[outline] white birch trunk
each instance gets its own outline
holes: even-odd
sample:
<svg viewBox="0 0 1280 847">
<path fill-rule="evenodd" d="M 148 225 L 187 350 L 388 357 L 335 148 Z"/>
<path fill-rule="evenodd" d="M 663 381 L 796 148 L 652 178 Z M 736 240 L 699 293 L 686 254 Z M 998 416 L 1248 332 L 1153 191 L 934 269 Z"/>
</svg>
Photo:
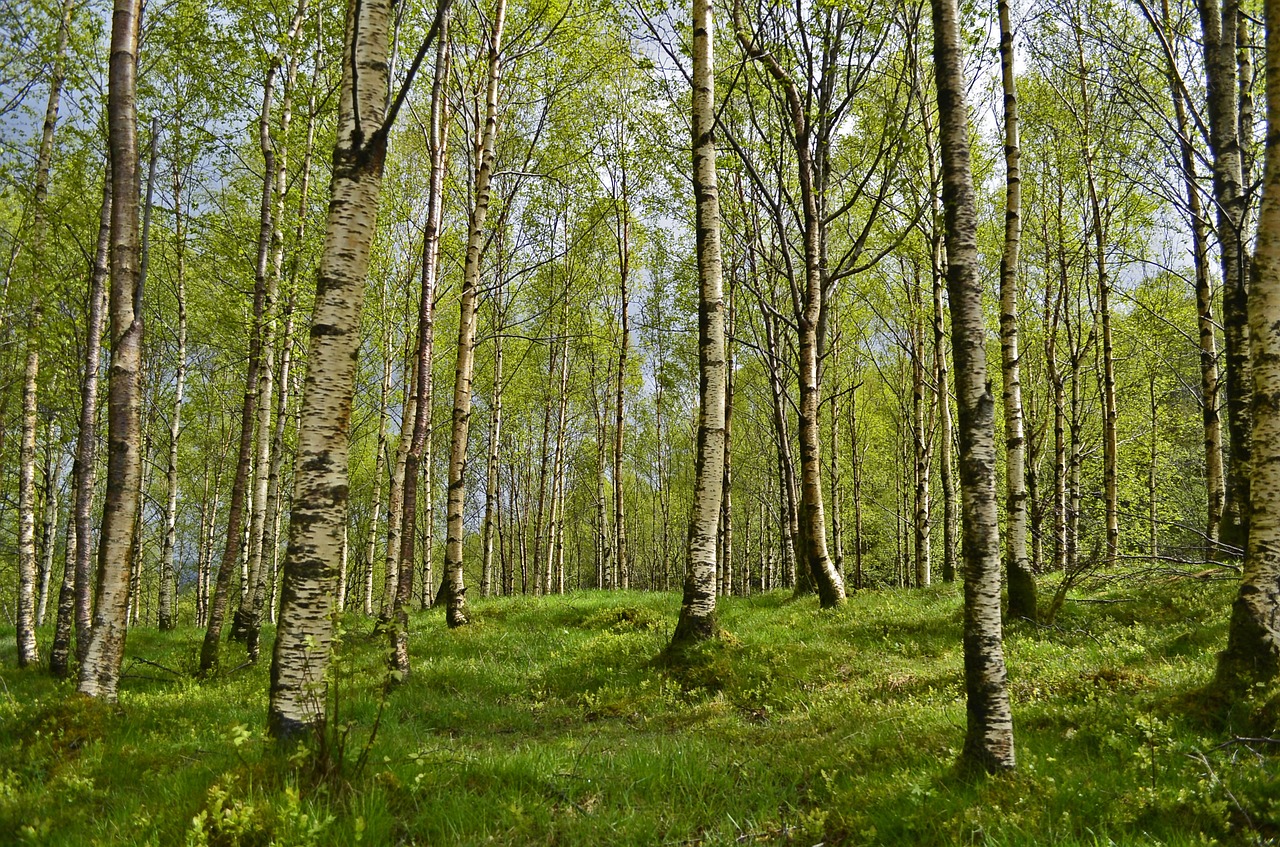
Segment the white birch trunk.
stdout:
<svg viewBox="0 0 1280 847">
<path fill-rule="evenodd" d="M 1265 1 L 1267 29 L 1266 94 L 1268 129 L 1253 281 L 1249 294 L 1249 308 L 1253 387 L 1253 458 L 1251 486 L 1252 505 L 1248 549 L 1243 576 L 1232 610 L 1227 647 L 1219 656 L 1217 683 L 1230 696 L 1240 698 L 1258 683 L 1272 682 L 1280 673 L 1280 149 L 1276 143 L 1275 128 L 1280 126 L 1280 0 Z"/>
<path fill-rule="evenodd" d="M 692 144 L 699 296 L 699 320 L 700 410 L 698 423 L 693 512 L 690 523 L 688 553 L 681 612 L 670 646 L 674 649 L 715 636 L 717 533 L 722 497 L 724 446 L 724 412 L 726 375 L 720 217 L 715 141 L 714 36 L 712 4 L 709 0 L 694 0 L 692 14 L 693 42 Z"/>
<path fill-rule="evenodd" d="M 1015 765 L 1013 731 L 1002 643 L 999 524 L 995 477 L 994 400 L 987 377 L 979 256 L 977 248 L 977 200 L 972 181 L 969 142 L 969 116 L 965 101 L 959 13 L 955 0 L 932 0 L 935 67 L 939 113 L 948 272 L 961 449 L 962 530 L 965 575 L 964 646 L 968 723 L 962 759 L 967 765 L 987 770 L 1007 770 Z"/>
<path fill-rule="evenodd" d="M 1018 301 L 1017 278 L 1021 232 L 1021 189 L 1019 128 L 1016 85 L 1014 75 L 1015 59 L 1009 0 L 999 0 L 1000 54 L 1004 110 L 1005 204 L 1004 242 L 1000 265 L 1000 327 L 1006 457 L 1006 497 L 1007 531 L 1005 558 L 1005 569 L 1008 586 L 1008 614 L 1010 618 L 1036 619 L 1036 588 L 1027 551 L 1028 508 L 1027 503 L 1024 422 L 1020 377 L 1020 357 L 1018 345 Z"/>
<path fill-rule="evenodd" d="M 348 4 L 337 137 L 334 152 L 330 202 L 318 279 L 308 355 L 308 368 L 301 409 L 288 547 L 284 568 L 280 615 L 272 661 L 268 729 L 277 738 L 287 738 L 325 720 L 325 681 L 332 646 L 338 561 L 343 552 L 347 513 L 349 430 L 364 287 L 375 230 L 386 144 L 383 126 L 388 80 L 387 60 L 391 6 L 389 0 L 363 0 Z"/>
<path fill-rule="evenodd" d="M 489 39 L 488 81 L 486 92 L 485 120 L 474 179 L 474 205 L 469 216 L 468 241 L 463 276 L 453 402 L 452 434 L 449 461 L 447 520 L 447 537 L 444 565 L 448 626 L 455 627 L 468 623 L 463 572 L 463 513 L 465 502 L 465 475 L 471 411 L 477 302 L 484 231 L 488 210 L 498 122 L 498 85 L 501 68 L 501 52 L 507 0 L 498 0 Z"/>
<path fill-rule="evenodd" d="M 108 449 L 107 490 L 102 521 L 93 619 L 79 674 L 78 689 L 81 694 L 115 702 L 125 642 L 135 524 L 141 496 L 141 419 L 142 316 L 134 309 L 139 279 L 139 185 L 136 110 L 137 39 L 141 0 L 116 0 L 113 13 L 108 88 L 108 124 L 112 169 L 112 190 L 109 309 L 111 362 L 108 392 Z"/>
</svg>

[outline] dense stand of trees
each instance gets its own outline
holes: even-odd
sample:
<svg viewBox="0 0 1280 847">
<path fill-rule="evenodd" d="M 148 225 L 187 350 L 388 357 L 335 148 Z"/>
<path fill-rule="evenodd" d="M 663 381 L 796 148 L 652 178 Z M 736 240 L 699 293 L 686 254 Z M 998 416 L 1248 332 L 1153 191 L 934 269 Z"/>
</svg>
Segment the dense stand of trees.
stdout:
<svg viewBox="0 0 1280 847">
<path fill-rule="evenodd" d="M 714 637 L 716 596 L 786 589 L 838 607 L 849 591 L 964 579 L 966 675 L 971 717 L 964 756 L 988 770 L 1014 766 L 1001 620 L 1051 621 L 1072 585 L 1096 569 L 1238 567 L 1244 575 L 1217 681 L 1230 693 L 1278 673 L 1275 448 L 1274 307 L 1280 166 L 1263 145 L 1280 76 L 1274 27 L 1258 40 L 1260 8 L 1238 0 L 1003 2 L 989 21 L 943 0 L 780 7 L 743 0 L 675 9 L 663 5 L 492 0 L 469 6 L 306 0 L 280 7 L 187 0 L 143 13 L 137 0 L 82 6 L 44 1 L 18 7 L 0 52 L 0 262 L 0 610 L 17 631 L 19 662 L 78 676 L 81 693 L 114 700 L 128 627 L 202 627 L 201 673 L 218 673 L 228 634 L 256 662 L 264 623 L 273 623 L 270 728 L 286 737 L 322 719 L 334 611 L 359 612 L 387 629 L 397 679 L 409 671 L 409 609 L 444 604 L 449 627 L 468 624 L 467 591 L 486 596 L 685 586 L 676 642 Z"/>
</svg>

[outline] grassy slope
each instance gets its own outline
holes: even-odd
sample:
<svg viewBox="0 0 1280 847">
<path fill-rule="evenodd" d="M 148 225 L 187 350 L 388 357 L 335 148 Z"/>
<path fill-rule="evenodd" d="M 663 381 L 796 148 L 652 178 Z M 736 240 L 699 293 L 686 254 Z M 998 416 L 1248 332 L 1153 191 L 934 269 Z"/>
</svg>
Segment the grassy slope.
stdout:
<svg viewBox="0 0 1280 847">
<path fill-rule="evenodd" d="M 133 632 L 119 710 L 100 709 L 70 697 L 73 688 L 37 672 L 16 673 L 12 629 L 0 632 L 0 843 L 131 844 L 719 844 L 768 842 L 930 844 L 1257 843 L 1280 835 L 1280 750 L 1259 755 L 1195 718 L 1194 690 L 1211 676 L 1213 652 L 1222 645 L 1231 584 L 1179 581 L 1092 595 L 1095 603 L 1070 603 L 1054 629 L 1014 628 L 1007 641 L 1021 767 L 1013 776 L 966 781 L 951 768 L 964 731 L 957 589 L 865 593 L 834 614 L 777 594 L 723 602 L 724 641 L 678 673 L 654 665 L 677 612 L 676 597 L 628 593 L 476 601 L 474 625 L 449 633 L 437 613 L 414 620 L 415 673 L 385 699 L 381 724 L 362 769 L 355 765 L 379 710 L 382 644 L 367 637 L 368 624 L 351 616 L 339 681 L 339 730 L 350 721 L 343 772 L 318 781 L 306 750 L 287 758 L 262 738 L 267 668 L 247 668 L 203 684 L 133 660 L 139 656 L 177 670 L 190 670 L 198 650 L 197 633 Z"/>
</svg>

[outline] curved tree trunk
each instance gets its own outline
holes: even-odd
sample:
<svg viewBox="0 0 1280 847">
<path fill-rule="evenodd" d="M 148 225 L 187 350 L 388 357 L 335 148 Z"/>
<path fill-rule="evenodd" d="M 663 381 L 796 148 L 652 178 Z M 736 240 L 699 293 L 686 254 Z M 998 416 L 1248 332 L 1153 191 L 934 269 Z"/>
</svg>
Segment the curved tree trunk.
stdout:
<svg viewBox="0 0 1280 847">
<path fill-rule="evenodd" d="M 1002 644 L 999 529 L 995 474 L 994 401 L 987 378 L 979 255 L 977 248 L 977 200 L 971 176 L 968 112 L 965 101 L 958 9 L 955 0 L 932 0 L 936 76 L 940 129 L 948 272 L 961 449 L 960 467 L 965 584 L 964 645 L 967 704 L 967 733 L 961 757 L 966 764 L 991 771 L 1013 768 L 1015 763 L 1013 733 Z"/>
<path fill-rule="evenodd" d="M 141 420 L 142 314 L 134 307 L 139 285 L 139 185 L 136 110 L 137 24 L 141 13 L 140 0 L 116 0 L 113 13 L 108 86 L 108 122 L 113 184 L 112 192 L 110 268 L 110 329 L 111 363 L 108 390 L 108 453 L 107 482 L 98 558 L 98 575 L 92 626 L 81 664 L 78 685 L 80 693 L 114 703 L 125 643 L 135 520 L 140 505 L 141 455 Z"/>
<path fill-rule="evenodd" d="M 715 636 L 717 526 L 721 508 L 723 475 L 725 379 L 726 375 L 720 220 L 716 166 L 713 41 L 714 33 L 711 0 L 693 0 L 692 138 L 694 193 L 696 205 L 696 243 L 699 285 L 699 329 L 700 405 L 694 487 L 694 503 L 689 532 L 688 557 L 681 610 L 670 646 L 675 649 Z"/>
</svg>

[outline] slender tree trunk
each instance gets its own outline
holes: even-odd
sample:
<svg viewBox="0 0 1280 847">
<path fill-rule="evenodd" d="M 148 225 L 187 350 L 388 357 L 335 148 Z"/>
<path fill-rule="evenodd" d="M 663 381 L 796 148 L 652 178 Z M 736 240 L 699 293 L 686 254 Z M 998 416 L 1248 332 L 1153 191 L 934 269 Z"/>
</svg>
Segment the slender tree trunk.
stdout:
<svg viewBox="0 0 1280 847">
<path fill-rule="evenodd" d="M 1196 153 L 1191 141 L 1190 124 L 1177 70 L 1171 54 L 1166 54 L 1166 73 L 1175 115 L 1181 170 L 1184 183 L 1186 211 L 1189 218 L 1199 334 L 1202 419 L 1203 423 L 1207 504 L 1206 537 L 1206 555 L 1216 554 L 1225 505 L 1226 489 L 1224 474 L 1220 410 L 1221 406 L 1212 291 L 1209 268 L 1208 225 L 1201 203 Z M 1162 0 L 1160 30 L 1165 41 L 1173 38 L 1169 0 Z"/>
<path fill-rule="evenodd" d="M 36 592 L 37 570 L 35 542 L 35 469 L 36 433 L 38 421 L 36 400 L 39 363 L 39 353 L 32 337 L 29 346 L 24 375 L 22 425 L 19 483 L 19 587 L 16 635 L 19 668 L 39 663 L 39 655 L 36 637 Z"/>
<path fill-rule="evenodd" d="M 724 389 L 724 450 L 720 525 L 721 529 L 720 547 L 721 593 L 726 596 L 733 594 L 733 528 L 732 505 L 732 419 L 734 380 L 734 370 L 732 344 L 731 340 L 734 326 L 734 291 L 731 277 L 728 294 L 727 321 L 724 346 L 725 366 Z"/>
<path fill-rule="evenodd" d="M 784 519 L 782 523 L 783 587 L 793 587 L 796 583 L 797 564 L 803 560 L 800 541 L 797 496 L 785 399 L 785 387 L 783 383 L 781 358 L 779 354 L 775 318 L 768 312 L 768 307 L 762 305 L 762 315 L 766 338 L 766 364 L 770 383 L 774 429 L 778 447 L 779 485 L 782 496 L 780 502 Z"/>
<path fill-rule="evenodd" d="M 1000 265 L 1000 325 L 1006 457 L 1005 497 L 1007 521 L 1007 535 L 1004 559 L 1008 598 L 1008 617 L 1035 621 L 1037 613 L 1036 585 L 1027 551 L 1027 533 L 1028 521 L 1024 422 L 1018 340 L 1018 295 L 1017 280 L 1022 223 L 1019 124 L 1016 86 L 1014 74 L 1015 60 L 1009 0 L 999 0 L 1000 58 L 1004 110 L 1005 220 L 1004 239 Z M 1114 490 L 1114 464 L 1110 490 Z M 1115 419 L 1109 419 L 1113 436 Z"/>
<path fill-rule="evenodd" d="M 964 644 L 968 727 L 961 760 L 969 765 L 991 771 L 1015 767 L 1012 722 L 1002 645 L 998 504 L 995 483 L 994 399 L 987 379 L 981 283 L 977 245 L 977 200 L 971 177 L 968 112 L 965 102 L 958 8 L 954 0 L 932 0 L 948 268 L 948 277 L 961 447 L 960 467 L 965 585 Z"/>
<path fill-rule="evenodd" d="M 348 6 L 344 40 L 342 79 L 326 235 L 318 275 L 305 386 L 300 414 L 288 550 L 285 561 L 279 620 L 272 660 L 268 728 L 277 739 L 296 735 L 325 720 L 324 684 L 333 640 L 337 560 L 344 550 L 347 515 L 349 430 L 363 294 L 376 223 L 387 138 L 386 107 L 388 34 L 391 5 L 387 0 L 363 0 Z M 427 37 L 437 34 L 442 7 Z M 358 68 L 362 82 L 358 87 L 353 75 Z"/>
<path fill-rule="evenodd" d="M 544 390 L 543 399 L 543 411 L 538 460 L 538 482 L 533 524 L 534 538 L 531 550 L 531 570 L 533 574 L 535 594 L 549 593 L 550 563 L 548 559 L 544 570 L 542 554 L 544 515 L 547 511 L 547 485 L 548 481 L 551 420 L 551 408 L 549 395 Z M 557 352 L 553 349 L 550 358 L 548 376 L 555 373 Z"/>
<path fill-rule="evenodd" d="M 943 581 L 949 583 L 955 580 L 958 545 L 956 511 L 956 491 L 953 468 L 953 435 L 944 320 L 945 316 L 942 297 L 946 271 L 940 265 L 941 252 L 939 244 L 933 264 L 933 327 L 936 397 L 939 419 L 939 453 L 940 479 L 943 491 Z"/>
<path fill-rule="evenodd" d="M 1227 647 L 1218 657 L 1216 685 L 1230 698 L 1239 699 L 1259 683 L 1273 682 L 1280 673 L 1280 436 L 1280 198 L 1280 149 L 1275 142 L 1275 128 L 1280 127 L 1280 0 L 1266 0 L 1266 97 L 1268 129 L 1253 281 L 1249 295 L 1249 336 L 1252 340 L 1252 413 L 1254 458 L 1250 488 L 1252 499 L 1247 553 L 1242 581 L 1232 608 Z"/>
<path fill-rule="evenodd" d="M 139 287 L 139 186 L 136 108 L 137 35 L 141 0 L 116 0 L 113 13 L 108 86 L 108 118 L 112 187 L 109 309 L 111 362 L 108 390 L 108 449 L 107 488 L 101 529 L 93 621 L 79 671 L 78 692 L 114 703 L 125 642 L 135 522 L 141 498 L 141 379 L 143 322 L 135 303 Z"/>
<path fill-rule="evenodd" d="M 284 478 L 285 439 L 293 384 L 292 363 L 294 344 L 294 308 L 307 225 L 317 117 L 316 95 L 322 70 L 319 41 L 322 32 L 317 21 L 317 42 L 307 106 L 307 122 L 293 237 L 293 248 L 288 276 L 288 295 L 284 304 L 278 395 L 267 492 L 269 513 L 263 545 L 265 554 L 271 558 L 268 616 L 271 623 L 276 623 L 278 606 L 280 549 L 280 527 L 286 493 Z M 289 79 L 295 76 L 298 56 L 296 50 L 290 57 Z M 276 250 L 276 268 L 280 268 L 283 261 L 283 242 Z M 285 196 L 279 176 L 277 182 L 277 203 L 283 203 Z M 287 146 L 282 151 L 278 175 L 287 175 L 284 156 Z M 283 206 L 278 206 L 277 227 L 283 219 Z"/>
<path fill-rule="evenodd" d="M 256 429 L 254 485 L 250 523 L 248 583 L 232 627 L 232 637 L 246 644 L 249 662 L 259 659 L 262 610 L 265 597 L 264 543 L 269 505 L 276 336 L 276 304 L 283 267 L 284 239 L 282 225 L 287 189 L 287 138 L 291 123 L 292 97 L 298 66 L 293 51 L 306 17 L 307 0 L 299 0 L 285 43 L 275 58 L 272 72 L 268 73 L 266 87 L 273 86 L 275 69 L 287 62 L 281 105 L 279 144 L 271 137 L 271 95 L 265 92 L 259 127 L 259 143 L 265 163 L 261 222 L 256 286 L 263 287 L 263 305 L 258 331 L 260 357 L 255 403 Z"/>
<path fill-rule="evenodd" d="M 486 94 L 485 120 L 474 179 L 474 205 L 469 216 L 468 240 L 463 276 L 453 404 L 453 423 L 449 464 L 447 516 L 448 535 L 444 560 L 448 626 L 455 627 L 468 623 L 463 572 L 463 556 L 465 489 L 465 472 L 470 421 L 477 303 L 483 236 L 488 211 L 498 122 L 498 85 L 501 68 L 502 40 L 507 0 L 497 0 L 488 47 L 488 80 Z"/>
<path fill-rule="evenodd" d="M 76 633 L 76 655 L 79 660 L 87 646 L 92 613 L 91 600 L 92 505 L 96 478 L 97 416 L 97 389 L 100 367 L 101 341 L 106 305 L 105 301 L 110 242 L 112 179 L 109 164 L 104 176 L 97 243 L 89 282 L 84 369 L 81 380 L 81 401 L 76 449 L 72 472 L 74 483 L 72 510 L 76 544 L 74 564 L 69 574 L 65 574 L 59 597 L 54 641 L 50 653 L 50 670 L 55 676 L 64 677 L 68 674 L 73 628 Z"/>
<path fill-rule="evenodd" d="M 166 505 L 164 517 L 165 529 L 161 560 L 158 612 L 158 624 L 161 631 L 171 631 L 176 628 L 176 579 L 174 565 L 177 519 L 179 438 L 181 431 L 181 411 L 184 398 L 187 358 L 187 310 L 185 286 L 185 234 L 182 207 L 182 180 L 179 168 L 175 165 L 172 176 L 175 223 L 174 237 L 177 244 L 175 263 L 175 290 L 178 314 L 177 339 L 177 356 L 173 410 L 170 414 L 168 456 L 166 475 Z M 175 138 L 181 137 L 175 129 Z"/>
<path fill-rule="evenodd" d="M 796 155 L 801 209 L 805 275 L 802 295 L 795 301 L 795 318 L 798 331 L 799 369 L 798 439 L 800 448 L 799 519 L 802 556 L 797 565 L 811 578 L 824 608 L 838 606 L 845 601 L 844 583 L 832 562 L 828 551 L 821 479 L 821 439 L 819 413 L 821 387 L 819 367 L 826 307 L 826 272 L 822 246 L 823 237 L 819 195 L 821 176 L 814 162 L 811 147 L 813 131 L 796 85 L 771 52 L 757 46 L 740 20 L 740 3 L 734 3 L 734 32 L 745 53 L 762 64 L 783 90 L 790 127 L 790 139 Z M 802 591 L 808 582 L 801 579 L 796 582 Z"/>
<path fill-rule="evenodd" d="M 862 450 L 858 438 L 857 399 L 857 391 L 856 387 L 850 392 L 849 407 L 849 420 L 854 511 L 854 591 L 860 590 L 864 587 L 863 572 L 863 551 L 862 488 Z"/>
<path fill-rule="evenodd" d="M 833 552 L 834 562 L 837 570 L 843 578 L 845 562 L 843 531 L 843 509 L 842 480 L 839 460 L 841 440 L 840 426 L 842 413 L 840 401 L 840 381 L 836 379 L 831 400 L 831 448 L 830 470 Z M 833 344 L 833 360 L 839 369 L 838 348 Z"/>
<path fill-rule="evenodd" d="M 620 208 L 615 199 L 620 282 L 620 336 L 617 371 L 613 463 L 615 554 L 615 567 L 622 589 L 629 589 L 631 566 L 627 543 L 623 466 L 625 435 L 625 397 L 626 367 L 630 337 L 629 309 L 630 241 L 630 210 L 625 163 L 621 177 L 622 196 Z"/>
<path fill-rule="evenodd" d="M 280 546 L 279 542 L 281 517 L 284 510 L 284 489 L 283 478 L 284 442 L 289 413 L 293 343 L 293 299 L 291 295 L 285 306 L 284 321 L 281 340 L 282 344 L 281 361 L 275 427 L 271 452 L 271 463 L 268 488 L 269 513 L 267 524 L 267 534 L 264 540 L 264 555 L 270 555 L 271 564 L 269 579 L 271 588 L 267 614 L 271 623 L 275 624 L 277 611 Z"/>
<path fill-rule="evenodd" d="M 385 455 L 387 448 L 386 430 L 388 413 L 388 402 L 391 386 L 392 360 L 389 340 L 390 330 L 389 326 L 385 329 L 383 349 L 383 376 L 379 397 L 378 433 L 375 448 L 375 463 L 371 503 L 372 511 L 365 549 L 365 565 L 363 573 L 361 599 L 363 612 L 367 616 L 372 616 L 372 599 L 374 579 L 374 562 L 377 550 L 378 524 L 381 516 L 382 480 L 385 470 Z"/>
<path fill-rule="evenodd" d="M 500 328 L 495 327 L 494 352 L 494 376 L 487 461 L 485 511 L 483 530 L 481 596 L 488 597 L 491 593 L 496 515 L 499 494 L 498 487 L 498 464 L 502 419 L 503 341 Z M 495 296 L 500 298 L 500 292 L 495 292 Z M 539 516 L 538 530 L 541 525 Z M 501 311 L 499 306 L 495 311 Z"/>
<path fill-rule="evenodd" d="M 408 637 L 408 607 L 412 600 L 418 513 L 419 478 L 424 476 L 425 508 L 421 604 L 425 609 L 432 600 L 433 495 L 430 429 L 433 396 L 435 299 L 438 279 L 440 230 L 443 211 L 443 193 L 447 148 L 447 121 L 444 91 L 448 70 L 450 51 L 447 17 L 442 16 L 433 73 L 428 144 L 431 157 L 427 207 L 422 254 L 412 410 L 407 403 L 404 417 L 413 421 L 401 475 L 403 481 L 400 504 L 398 561 L 393 563 L 390 555 L 392 540 L 388 541 L 388 572 L 396 570 L 395 594 L 391 600 L 393 668 L 403 674 L 409 672 Z"/>
<path fill-rule="evenodd" d="M 699 284 L 699 386 L 700 404 L 694 486 L 694 506 L 690 522 L 688 555 L 681 610 L 669 650 L 715 637 L 715 577 L 717 526 L 721 506 L 725 447 L 725 390 L 726 372 L 719 201 L 715 143 L 714 38 L 712 4 L 708 0 L 693 0 L 692 138 L 694 194 L 696 206 L 696 249 Z"/>
<path fill-rule="evenodd" d="M 384 560 L 384 579 L 382 600 L 380 605 L 379 620 L 385 624 L 392 619 L 399 579 L 405 517 L 405 497 L 408 481 L 407 477 L 408 461 L 417 413 L 417 350 L 415 346 L 414 361 L 409 370 L 409 378 L 413 386 L 406 390 L 403 399 L 400 434 L 389 486 L 387 526 L 387 543 Z M 415 505 L 417 488 L 415 483 L 414 490 Z M 368 574 L 368 579 L 372 580 L 372 569 Z"/>
<path fill-rule="evenodd" d="M 1074 574 L 1079 568 L 1079 554 L 1081 503 L 1081 475 L 1083 463 L 1083 416 L 1081 390 L 1081 375 L 1080 358 L 1084 355 L 1082 350 L 1073 350 L 1071 354 L 1071 386 L 1069 398 L 1069 419 L 1070 441 L 1067 472 L 1067 496 L 1065 556 L 1066 571 Z"/>
<path fill-rule="evenodd" d="M 932 424 L 927 413 L 925 351 L 923 316 L 923 285 L 917 268 L 912 287 L 912 323 L 911 332 L 913 437 L 914 481 L 913 501 L 914 512 L 912 524 L 914 532 L 913 545 L 915 586 L 920 587 L 931 585 L 932 580 L 931 564 L 932 556 L 931 540 L 932 534 L 930 484 L 932 461 Z"/>
<path fill-rule="evenodd" d="M 1247 206 L 1243 169 L 1242 144 L 1239 134 L 1239 97 L 1236 49 L 1239 14 L 1239 0 L 1197 0 L 1203 36 L 1210 146 L 1213 157 L 1213 186 L 1221 264 L 1226 376 L 1226 401 L 1229 441 L 1224 519 L 1219 538 L 1230 547 L 1245 551 L 1248 545 L 1251 432 L 1250 419 L 1251 398 L 1250 349 L 1245 221 Z"/>
<path fill-rule="evenodd" d="M 607 426 L 605 419 L 604 403 L 593 387 L 598 384 L 594 355 L 589 362 L 591 374 L 592 394 L 597 446 L 596 454 L 595 507 L 596 514 L 594 530 L 595 540 L 595 553 L 596 587 L 602 589 L 617 587 L 612 578 L 611 556 L 613 535 L 608 530 L 608 513 L 605 489 Z"/>
<path fill-rule="evenodd" d="M 43 473 L 44 481 L 42 502 L 43 508 L 41 531 L 42 541 L 38 579 L 37 626 L 43 626 L 45 622 L 55 554 L 59 509 L 59 495 L 57 481 L 61 474 L 61 455 L 55 456 L 54 446 L 49 440 L 46 444 Z"/>
<path fill-rule="evenodd" d="M 553 469 L 553 493 L 550 548 L 548 570 L 554 572 L 556 594 L 563 594 L 565 590 L 564 549 L 564 507 L 566 482 L 565 445 L 568 403 L 569 371 L 568 363 L 569 341 L 567 333 L 561 345 L 556 440 Z"/>
<path fill-rule="evenodd" d="M 1149 376 L 1150 400 L 1150 443 L 1148 484 L 1149 506 L 1149 545 L 1148 554 L 1154 562 L 1159 553 L 1158 536 L 1158 500 L 1157 495 L 1159 430 L 1158 425 L 1158 410 L 1155 372 Z"/>
<path fill-rule="evenodd" d="M 1053 501 L 1054 569 L 1063 573 L 1067 568 L 1067 462 L 1065 374 L 1058 357 L 1058 338 L 1065 307 L 1067 280 L 1065 260 L 1055 262 L 1047 222 L 1041 235 L 1045 248 L 1045 287 L 1042 320 L 1045 327 L 1044 342 L 1044 354 L 1053 407 L 1054 427 L 1054 486 Z M 1059 283 L 1055 286 L 1048 282 L 1056 277 Z M 1063 256 L 1059 239 L 1059 260 Z"/>
<path fill-rule="evenodd" d="M 42 314 L 42 299 L 37 290 L 31 320 L 27 333 L 23 396 L 23 423 L 20 449 L 18 558 L 19 562 L 19 589 L 16 634 L 19 667 L 25 667 L 39 662 L 35 630 L 36 613 L 35 496 L 34 472 L 35 452 L 36 402 L 40 355 L 38 343 Z M 32 267 L 37 277 L 43 276 L 47 229 L 45 209 L 53 151 L 54 133 L 58 117 L 62 87 L 65 79 L 65 62 L 71 21 L 75 6 L 71 0 L 64 0 L 59 24 L 57 46 L 36 166 L 33 196 L 34 220 L 33 258 Z"/>
</svg>

